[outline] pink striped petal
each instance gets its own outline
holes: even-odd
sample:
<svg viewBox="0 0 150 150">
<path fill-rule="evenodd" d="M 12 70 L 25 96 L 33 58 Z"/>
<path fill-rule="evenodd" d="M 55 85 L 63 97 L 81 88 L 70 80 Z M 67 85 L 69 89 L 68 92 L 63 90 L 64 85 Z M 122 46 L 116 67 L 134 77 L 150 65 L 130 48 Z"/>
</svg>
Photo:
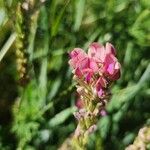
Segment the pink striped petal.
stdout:
<svg viewBox="0 0 150 150">
<path fill-rule="evenodd" d="M 116 55 L 116 51 L 113 45 L 112 44 L 107 42 L 106 44 L 106 48 L 105 48 L 106 50 L 106 54 L 113 54 L 115 56 Z"/>
<path fill-rule="evenodd" d="M 89 46 L 88 55 L 90 57 L 94 58 L 99 61 L 103 62 L 105 57 L 105 50 L 104 46 L 98 43 L 95 42 L 93 43 Z"/>
</svg>

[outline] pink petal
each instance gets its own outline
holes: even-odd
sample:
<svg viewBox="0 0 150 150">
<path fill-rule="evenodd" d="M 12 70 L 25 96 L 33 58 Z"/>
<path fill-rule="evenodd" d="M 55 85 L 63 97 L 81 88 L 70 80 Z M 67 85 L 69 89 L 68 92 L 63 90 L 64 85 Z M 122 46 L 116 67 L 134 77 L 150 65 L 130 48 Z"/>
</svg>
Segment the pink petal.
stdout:
<svg viewBox="0 0 150 150">
<path fill-rule="evenodd" d="M 104 64 L 105 62 L 103 70 L 104 74 L 105 74 L 112 80 L 117 80 L 120 76 L 120 69 L 121 67 L 116 57 L 112 54 L 107 54 L 105 58 L 105 60 Z"/>
<path fill-rule="evenodd" d="M 113 54 L 115 56 L 116 55 L 116 51 L 113 45 L 112 44 L 107 42 L 106 45 L 106 54 Z"/>
<path fill-rule="evenodd" d="M 108 64 L 114 63 L 114 65 L 117 61 L 116 57 L 112 54 L 106 54 L 105 59 L 104 61 L 105 65 L 110 65 Z"/>
<path fill-rule="evenodd" d="M 91 81 L 92 75 L 91 73 L 88 73 L 85 78 L 86 82 L 89 83 Z"/>
<path fill-rule="evenodd" d="M 98 67 L 97 63 L 93 60 L 91 60 L 90 63 L 90 67 L 93 71 L 94 72 L 98 71 L 99 68 Z"/>
<path fill-rule="evenodd" d="M 115 67 L 115 69 L 120 69 L 121 67 L 120 63 L 118 62 L 116 62 Z"/>
<path fill-rule="evenodd" d="M 89 67 L 89 59 L 90 58 L 86 57 L 80 60 L 79 61 L 79 65 L 80 69 L 90 68 Z"/>
<path fill-rule="evenodd" d="M 109 64 L 107 70 L 109 74 L 113 75 L 114 71 L 114 64 Z"/>
<path fill-rule="evenodd" d="M 120 78 L 120 69 L 116 70 L 115 69 L 115 73 L 111 78 L 112 80 L 116 80 Z"/>
<path fill-rule="evenodd" d="M 78 61 L 75 57 L 74 59 L 70 59 L 69 61 L 69 65 L 74 68 L 78 67 L 77 66 Z"/>
<path fill-rule="evenodd" d="M 88 55 L 90 57 L 94 57 L 92 58 L 99 59 L 100 61 L 104 61 L 105 54 L 105 50 L 103 45 L 101 45 L 98 43 L 95 42 L 93 43 L 89 46 Z"/>
<path fill-rule="evenodd" d="M 98 93 L 98 97 L 101 97 L 103 93 L 103 90 L 101 89 L 99 89 Z"/>
<path fill-rule="evenodd" d="M 95 42 L 93 43 L 89 46 L 88 55 L 91 57 L 95 57 L 96 53 L 101 51 L 101 49 L 103 46 L 98 43 Z"/>
<path fill-rule="evenodd" d="M 69 54 L 70 58 L 74 58 L 75 57 L 80 53 L 84 53 L 84 51 L 80 48 L 74 48 Z"/>
<path fill-rule="evenodd" d="M 79 66 L 79 62 L 86 58 L 87 56 L 87 55 L 83 50 L 79 48 L 76 48 L 69 54 L 71 59 L 69 61 L 70 66 L 74 68 L 74 69 L 78 67 Z"/>
<path fill-rule="evenodd" d="M 76 68 L 75 71 L 75 75 L 77 75 L 80 79 L 83 75 L 80 69 L 78 68 Z"/>
<path fill-rule="evenodd" d="M 96 82 L 97 86 L 99 83 L 101 86 L 102 87 L 106 87 L 107 86 L 107 82 L 105 78 L 101 77 L 97 80 L 97 84 Z"/>
</svg>

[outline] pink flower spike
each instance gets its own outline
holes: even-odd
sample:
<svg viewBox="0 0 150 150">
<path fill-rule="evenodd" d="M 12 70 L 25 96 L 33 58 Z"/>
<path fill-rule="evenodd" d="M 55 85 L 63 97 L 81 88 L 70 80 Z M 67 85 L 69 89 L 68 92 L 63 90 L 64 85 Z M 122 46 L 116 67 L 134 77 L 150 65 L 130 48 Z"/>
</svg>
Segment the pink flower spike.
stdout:
<svg viewBox="0 0 150 150">
<path fill-rule="evenodd" d="M 106 54 L 113 54 L 115 56 L 116 55 L 116 51 L 113 45 L 112 44 L 107 42 L 106 44 L 106 48 L 105 48 L 106 50 Z"/>
</svg>

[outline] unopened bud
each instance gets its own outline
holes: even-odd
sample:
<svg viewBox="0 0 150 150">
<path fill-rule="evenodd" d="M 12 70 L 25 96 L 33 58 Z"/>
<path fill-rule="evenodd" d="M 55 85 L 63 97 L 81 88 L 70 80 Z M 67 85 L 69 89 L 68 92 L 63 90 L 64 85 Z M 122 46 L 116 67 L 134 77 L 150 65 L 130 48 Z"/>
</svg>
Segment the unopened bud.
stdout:
<svg viewBox="0 0 150 150">
<path fill-rule="evenodd" d="M 97 125 L 93 124 L 95 125 L 93 125 L 90 127 L 89 128 L 88 130 L 87 130 L 89 134 L 90 134 L 96 131 L 97 129 Z"/>
<path fill-rule="evenodd" d="M 84 88 L 80 86 L 77 87 L 77 92 L 82 95 L 84 92 Z"/>
<path fill-rule="evenodd" d="M 27 2 L 23 2 L 22 7 L 23 9 L 28 10 L 29 10 L 29 4 Z"/>
</svg>

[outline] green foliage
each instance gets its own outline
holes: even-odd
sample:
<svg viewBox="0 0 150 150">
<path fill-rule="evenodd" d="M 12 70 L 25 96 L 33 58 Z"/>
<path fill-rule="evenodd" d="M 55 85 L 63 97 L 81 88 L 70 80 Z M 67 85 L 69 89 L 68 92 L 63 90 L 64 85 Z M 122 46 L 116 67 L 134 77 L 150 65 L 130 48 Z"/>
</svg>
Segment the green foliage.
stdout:
<svg viewBox="0 0 150 150">
<path fill-rule="evenodd" d="M 89 1 L 85 0 L 48 0 L 44 3 L 38 5 L 40 1 L 36 1 L 36 8 L 25 14 L 32 19 L 29 21 L 27 16 L 26 21 L 31 22 L 27 26 L 29 30 L 26 34 L 27 38 L 24 42 L 28 42 L 27 50 L 29 58 L 29 67 L 30 83 L 22 89 L 17 82 L 18 78 L 18 74 L 16 70 L 15 49 L 13 42 L 15 36 L 11 37 L 16 34 L 14 27 L 15 14 L 18 2 L 24 3 L 22 0 L 2 0 L 0 3 L 0 58 L 2 59 L 0 63 L 0 83 L 0 149 L 3 150 L 36 150 L 40 149 L 47 150 L 53 150 L 58 149 L 63 142 L 73 133 L 76 125 L 73 115 L 76 96 L 74 85 L 72 81 L 71 71 L 68 66 L 68 52 L 75 47 L 81 47 L 87 49 L 90 43 L 94 41 L 98 41 L 102 43 L 109 41 L 116 47 L 118 58 L 122 65 L 122 74 L 120 80 L 115 83 L 112 87 L 112 98 L 107 108 L 108 115 L 100 119 L 98 125 L 98 129 L 89 139 L 88 149 L 107 149 L 122 150 L 133 141 L 139 130 L 143 125 L 149 122 L 150 114 L 150 82 L 149 78 L 150 72 L 149 58 L 150 38 L 150 2 L 147 0 L 128 0 L 109 0 L 107 1 L 103 0 L 97 1 L 93 0 Z"/>
<path fill-rule="evenodd" d="M 146 10 L 143 10 L 136 20 L 131 29 L 130 30 L 131 35 L 136 38 L 138 43 L 144 46 L 148 46 L 149 44 L 150 39 L 150 35 L 148 34 L 146 34 L 150 32 L 150 29 L 146 27 L 148 27 L 150 23 L 150 20 L 148 19 L 150 16 L 150 10 L 148 9 L 144 9 Z"/>
<path fill-rule="evenodd" d="M 16 133 L 16 135 L 19 140 L 18 145 L 18 149 L 23 149 L 26 147 L 26 143 L 30 142 L 34 135 L 37 133 L 39 125 L 39 121 L 41 116 L 40 111 L 43 102 L 41 100 L 39 94 L 39 89 L 38 89 L 36 84 L 32 83 L 28 85 L 25 90 L 20 93 L 22 93 L 22 97 L 15 102 L 14 109 L 14 124 L 12 128 L 12 131 Z"/>
</svg>

